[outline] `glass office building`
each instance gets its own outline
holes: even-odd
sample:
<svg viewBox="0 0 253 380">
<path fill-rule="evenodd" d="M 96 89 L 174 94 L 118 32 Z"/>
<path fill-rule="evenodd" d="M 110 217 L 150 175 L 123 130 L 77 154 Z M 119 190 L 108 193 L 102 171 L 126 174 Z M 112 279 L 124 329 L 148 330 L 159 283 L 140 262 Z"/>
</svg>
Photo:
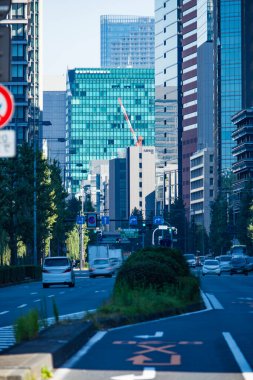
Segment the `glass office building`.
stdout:
<svg viewBox="0 0 253 380">
<path fill-rule="evenodd" d="M 41 24 L 40 19 L 42 12 L 42 2 L 38 0 L 21 0 L 12 2 L 10 12 L 5 20 L 0 21 L 0 24 L 9 25 L 11 29 L 11 81 L 5 84 L 11 91 L 15 99 L 15 110 L 14 115 L 7 128 L 16 130 L 17 142 L 19 145 L 33 137 L 33 129 L 38 130 L 39 126 L 40 111 L 42 104 L 42 96 L 40 84 L 42 74 L 40 69 L 41 51 L 41 46 L 40 42 L 41 34 Z"/>
<path fill-rule="evenodd" d="M 144 145 L 154 146 L 154 98 L 155 94 L 154 83 L 154 69 L 87 69 L 80 68 L 68 71 L 67 90 L 67 113 L 66 156 L 66 184 L 69 193 L 77 193 L 80 189 L 81 181 L 86 179 L 89 171 L 89 165 L 92 160 L 101 160 L 115 158 L 119 149 L 134 145 L 134 138 L 127 124 L 118 101 L 120 97 L 127 112 L 133 128 L 137 136 L 142 136 Z"/>
<path fill-rule="evenodd" d="M 137 68 L 154 68 L 154 17 L 123 16 L 105 15 L 101 17 L 101 67 L 106 68 L 124 68 L 128 67 Z"/>
<path fill-rule="evenodd" d="M 215 87 L 218 91 L 215 95 L 215 158 L 216 162 L 215 166 L 218 171 L 217 175 L 219 179 L 222 174 L 231 169 L 234 158 L 232 154 L 232 149 L 235 144 L 232 138 L 232 133 L 234 129 L 234 125 L 231 121 L 231 117 L 242 108 L 242 15 L 242 0 L 215 0 L 215 65 L 216 69 L 215 76 L 216 83 Z"/>
</svg>

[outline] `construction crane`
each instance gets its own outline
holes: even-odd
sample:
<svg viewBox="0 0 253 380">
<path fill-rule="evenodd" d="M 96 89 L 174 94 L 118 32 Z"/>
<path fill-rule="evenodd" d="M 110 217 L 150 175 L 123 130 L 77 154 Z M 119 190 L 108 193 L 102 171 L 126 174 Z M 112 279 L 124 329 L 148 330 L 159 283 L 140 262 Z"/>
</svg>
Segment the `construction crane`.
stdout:
<svg viewBox="0 0 253 380">
<path fill-rule="evenodd" d="M 118 98 L 118 101 L 120 105 L 122 111 L 128 126 L 133 136 L 134 141 L 134 145 L 137 146 L 142 146 L 143 137 L 141 136 L 138 137 L 138 139 L 129 119 L 126 111 L 121 100 L 121 98 Z"/>
</svg>

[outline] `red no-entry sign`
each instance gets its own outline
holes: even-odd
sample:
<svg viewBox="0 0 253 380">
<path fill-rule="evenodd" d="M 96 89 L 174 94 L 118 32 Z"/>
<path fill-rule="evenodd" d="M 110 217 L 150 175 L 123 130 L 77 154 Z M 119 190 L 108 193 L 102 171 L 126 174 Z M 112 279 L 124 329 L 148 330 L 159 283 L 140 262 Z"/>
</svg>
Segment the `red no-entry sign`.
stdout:
<svg viewBox="0 0 253 380">
<path fill-rule="evenodd" d="M 12 116 L 14 111 L 14 102 L 13 97 L 9 90 L 5 87 L 1 85 L 0 86 L 0 128 L 2 128 L 8 123 Z"/>
</svg>

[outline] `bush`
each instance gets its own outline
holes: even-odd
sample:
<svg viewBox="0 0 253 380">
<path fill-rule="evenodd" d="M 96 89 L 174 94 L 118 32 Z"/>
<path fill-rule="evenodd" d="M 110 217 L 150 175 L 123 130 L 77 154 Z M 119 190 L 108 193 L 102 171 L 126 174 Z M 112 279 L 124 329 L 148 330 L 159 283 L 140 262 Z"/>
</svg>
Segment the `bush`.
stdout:
<svg viewBox="0 0 253 380">
<path fill-rule="evenodd" d="M 126 262 L 124 263 L 119 272 L 116 281 L 115 288 L 125 285 L 132 289 L 137 288 L 143 288 L 151 286 L 156 289 L 160 289 L 168 285 L 175 285 L 179 276 L 186 276 L 190 273 L 188 267 L 181 253 L 176 250 L 165 248 L 154 248 L 150 247 L 137 252 L 130 256 Z"/>
<path fill-rule="evenodd" d="M 0 284 L 17 283 L 24 281 L 26 278 L 35 279 L 40 279 L 41 277 L 41 267 L 32 265 L 25 266 L 19 265 L 21 266 L 4 266 L 0 267 Z"/>
<path fill-rule="evenodd" d="M 35 338 L 38 334 L 39 330 L 39 314 L 37 309 L 34 309 L 29 311 L 26 315 L 20 316 L 16 321 L 14 327 L 14 331 L 17 344 L 18 343 Z"/>
</svg>

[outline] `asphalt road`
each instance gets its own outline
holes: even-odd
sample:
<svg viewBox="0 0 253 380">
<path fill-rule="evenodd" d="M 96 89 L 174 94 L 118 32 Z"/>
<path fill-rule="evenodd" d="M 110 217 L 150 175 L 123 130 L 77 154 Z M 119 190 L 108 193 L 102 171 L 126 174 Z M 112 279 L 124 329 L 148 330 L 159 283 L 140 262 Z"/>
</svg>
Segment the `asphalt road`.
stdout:
<svg viewBox="0 0 253 380">
<path fill-rule="evenodd" d="M 147 380 L 151 379 L 168 380 L 253 380 L 253 275 L 246 276 L 240 275 L 231 276 L 226 274 L 219 277 L 207 276 L 201 279 L 207 307 L 205 311 L 125 327 L 97 333 L 90 342 L 86 345 L 60 369 L 55 372 L 54 380 Z"/>
<path fill-rule="evenodd" d="M 76 285 L 73 289 L 66 286 L 52 286 L 47 289 L 43 289 L 41 282 L 34 282 L 0 288 L 0 328 L 6 326 L 12 325 L 15 321 L 17 317 L 26 313 L 31 309 L 36 308 L 40 311 L 42 307 L 46 303 L 47 317 L 53 317 L 52 299 L 54 298 L 60 315 L 66 315 L 74 313 L 79 313 L 97 308 L 104 300 L 108 298 L 112 290 L 115 279 L 103 278 L 89 279 L 87 271 L 80 271 L 75 271 L 76 277 Z"/>
</svg>

